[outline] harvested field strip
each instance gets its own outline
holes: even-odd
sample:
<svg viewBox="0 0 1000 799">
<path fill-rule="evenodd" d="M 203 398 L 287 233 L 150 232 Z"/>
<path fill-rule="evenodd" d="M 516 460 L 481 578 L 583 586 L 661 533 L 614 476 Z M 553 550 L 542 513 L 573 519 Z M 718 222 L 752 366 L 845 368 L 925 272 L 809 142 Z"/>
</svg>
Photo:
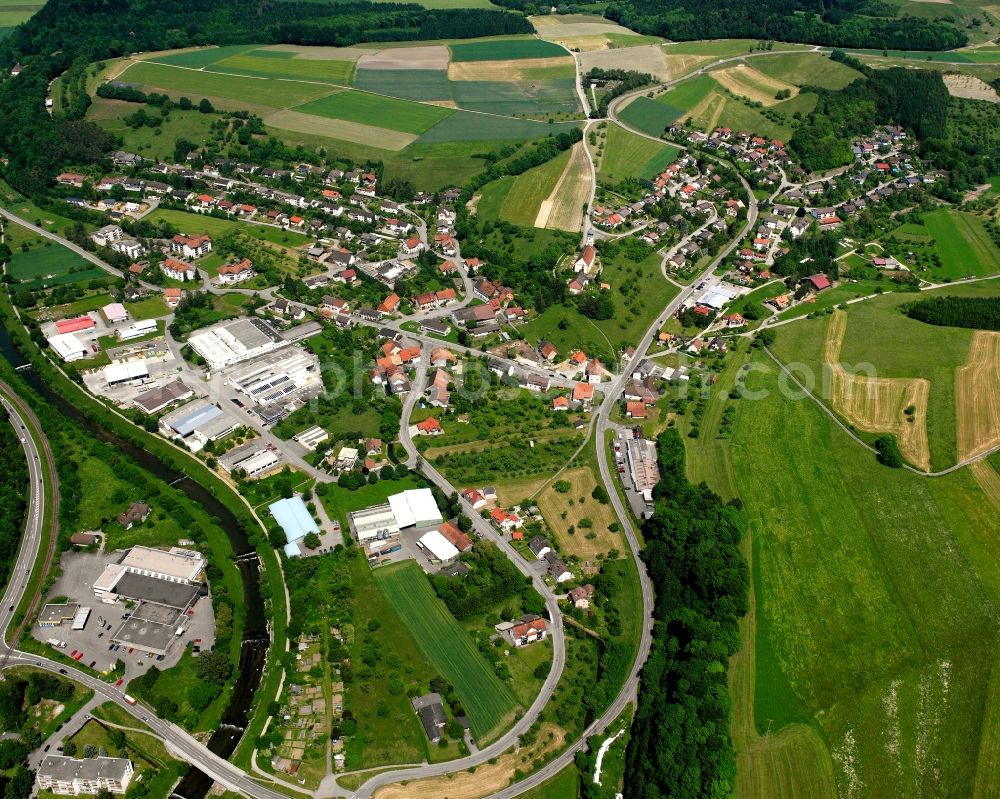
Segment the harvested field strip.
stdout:
<svg viewBox="0 0 1000 799">
<path fill-rule="evenodd" d="M 408 70 L 417 69 L 440 70 L 447 69 L 449 61 L 448 49 L 442 45 L 390 48 L 373 51 L 368 51 L 359 59 L 357 64 L 359 69 L 371 69 Z"/>
<path fill-rule="evenodd" d="M 988 499 L 1000 514 L 1000 475 L 994 467 L 986 460 L 979 460 L 969 465 L 969 467 L 976 481 Z"/>
<path fill-rule="evenodd" d="M 788 91 L 792 97 L 798 93 L 798 88 L 794 85 L 768 76 L 744 63 L 711 72 L 712 78 L 721 85 L 736 95 L 745 96 L 766 106 L 773 105 L 778 101 L 775 95 L 780 91 Z"/>
<path fill-rule="evenodd" d="M 263 55 L 269 53 L 281 54 L 289 53 L 297 60 L 328 60 L 357 61 L 362 55 L 371 55 L 371 50 L 355 47 L 312 46 L 281 44 L 275 44 L 251 52 L 255 55 Z"/>
<path fill-rule="evenodd" d="M 551 195 L 569 161 L 570 151 L 566 150 L 547 162 L 528 170 L 517 177 L 501 208 L 500 219 L 512 223 L 527 226 L 534 225 L 543 202 Z"/>
<path fill-rule="evenodd" d="M 930 381 L 923 379 L 879 378 L 847 373 L 840 362 L 839 357 L 847 324 L 847 312 L 836 311 L 830 319 L 825 345 L 824 359 L 831 373 L 831 395 L 834 409 L 859 430 L 874 433 L 890 433 L 896 435 L 901 453 L 911 462 L 924 470 L 930 470 L 930 457 L 926 426 Z M 909 418 L 904 410 L 913 409 Z"/>
<path fill-rule="evenodd" d="M 520 59 L 511 59 L 495 61 L 474 61 L 454 62 L 449 65 L 447 71 L 448 79 L 454 81 L 495 81 L 502 80 L 511 81 L 524 80 L 535 70 L 543 69 L 547 71 L 554 69 L 560 70 L 566 74 L 553 74 L 548 77 L 566 77 L 573 78 L 575 73 L 573 59 L 566 55 L 559 57 Z"/>
<path fill-rule="evenodd" d="M 1000 102 L 1000 98 L 994 88 L 975 76 L 963 74 L 945 74 L 943 79 L 949 92 L 952 96 L 992 102 Z"/>
<path fill-rule="evenodd" d="M 480 114 L 468 111 L 459 111 L 452 114 L 422 135 L 419 141 L 429 143 L 457 141 L 496 141 L 538 138 L 579 127 L 578 123 L 573 122 L 550 124 L 534 120 L 525 120 L 487 114 Z"/>
<path fill-rule="evenodd" d="M 355 91 L 349 91 L 297 106 L 296 111 L 328 118 L 345 120 L 415 134 L 423 133 L 453 113 L 448 109 Z"/>
<path fill-rule="evenodd" d="M 564 730 L 550 723 L 543 723 L 540 727 L 534 743 L 515 752 L 510 750 L 492 762 L 446 776 L 417 780 L 385 786 L 374 793 L 375 799 L 480 799 L 493 794 L 508 786 L 518 773 L 529 773 L 548 755 L 561 749 L 565 739 Z"/>
<path fill-rule="evenodd" d="M 547 200 L 543 203 L 535 222 L 535 227 L 545 227 L 577 232 L 582 229 L 584 207 L 590 195 L 591 185 L 591 172 L 584 143 L 580 142 L 574 145 L 570 159 L 559 181 Z M 543 209 L 548 206 L 544 219 L 542 219 Z"/>
<path fill-rule="evenodd" d="M 270 127 L 302 133 L 317 135 L 350 142 L 373 145 L 386 150 L 398 151 L 417 140 L 417 135 L 350 121 L 335 119 L 285 109 L 269 115 L 262 120 Z"/>
<path fill-rule="evenodd" d="M 450 46 L 453 61 L 494 61 L 516 59 L 532 59 L 565 56 L 567 52 L 558 45 L 540 39 L 527 38 L 523 39 L 505 39 L 454 44 Z"/>
<path fill-rule="evenodd" d="M 682 73 L 671 70 L 668 61 L 660 45 L 645 45 L 645 46 L 602 50 L 581 54 L 580 59 L 582 72 L 586 73 L 595 67 L 605 69 L 626 69 L 649 73 L 661 81 Z"/>
<path fill-rule="evenodd" d="M 517 701 L 511 691 L 497 676 L 492 667 L 484 658 L 469 635 L 437 597 L 419 566 L 412 560 L 379 568 L 374 573 L 375 580 L 434 668 L 454 687 L 470 720 L 473 735 L 479 740 L 512 720 Z"/>
<path fill-rule="evenodd" d="M 973 335 L 967 362 L 956 370 L 955 383 L 958 457 L 959 461 L 979 455 L 1000 444 L 1000 332 L 976 331 Z"/>
</svg>

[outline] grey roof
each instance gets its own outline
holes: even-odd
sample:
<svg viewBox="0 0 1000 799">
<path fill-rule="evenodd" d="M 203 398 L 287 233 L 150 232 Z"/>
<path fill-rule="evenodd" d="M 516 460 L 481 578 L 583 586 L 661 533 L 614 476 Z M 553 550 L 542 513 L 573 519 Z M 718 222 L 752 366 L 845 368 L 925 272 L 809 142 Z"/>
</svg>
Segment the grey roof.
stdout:
<svg viewBox="0 0 1000 799">
<path fill-rule="evenodd" d="M 48 755 L 42 761 L 38 770 L 38 776 L 44 776 L 63 781 L 71 781 L 75 779 L 86 780 L 96 780 L 103 779 L 120 781 L 124 780 L 130 765 L 130 760 L 123 758 L 97 757 L 93 758 L 76 759 L 59 755 Z"/>
<path fill-rule="evenodd" d="M 187 609 L 198 595 L 200 586 L 174 582 L 131 572 L 125 572 L 115 585 L 114 592 L 118 595 L 134 600 L 139 600 L 178 609 Z"/>
<path fill-rule="evenodd" d="M 178 379 L 163 386 L 141 393 L 134 398 L 133 403 L 146 413 L 154 413 L 168 404 L 191 394 L 191 389 Z"/>
<path fill-rule="evenodd" d="M 222 412 L 217 406 L 206 400 L 199 400 L 182 407 L 164 417 L 161 421 L 183 437 L 189 435 L 199 427 L 220 416 Z"/>
</svg>

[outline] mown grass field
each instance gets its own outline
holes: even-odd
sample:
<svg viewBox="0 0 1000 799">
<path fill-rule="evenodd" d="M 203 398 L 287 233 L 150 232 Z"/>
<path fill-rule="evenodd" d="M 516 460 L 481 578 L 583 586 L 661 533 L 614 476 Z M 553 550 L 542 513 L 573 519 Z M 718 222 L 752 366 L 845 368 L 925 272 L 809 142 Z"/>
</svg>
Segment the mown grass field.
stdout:
<svg viewBox="0 0 1000 799">
<path fill-rule="evenodd" d="M 415 134 L 422 134 L 453 113 L 450 109 L 369 94 L 363 92 L 349 91 L 318 99 L 296 107 L 296 111 L 334 119 L 340 119 Z"/>
<path fill-rule="evenodd" d="M 490 664 L 484 659 L 469 636 L 434 593 L 426 577 L 414 561 L 384 566 L 374 572 L 375 581 L 417 642 L 427 659 L 455 689 L 471 722 L 473 735 L 480 739 L 511 721 L 518 703 L 509 688 L 499 680 Z"/>
<path fill-rule="evenodd" d="M 613 184 L 630 177 L 637 177 L 651 179 L 658 174 L 677 157 L 680 149 L 672 145 L 661 144 L 636 135 L 616 124 L 609 125 L 598 172 L 598 180 Z"/>
<path fill-rule="evenodd" d="M 809 85 L 832 89 L 841 89 L 862 75 L 857 71 L 824 55 L 802 53 L 804 54 L 782 54 L 751 59 L 749 63 L 757 70 L 774 78 L 800 86 Z"/>
<path fill-rule="evenodd" d="M 89 268 L 90 264 L 77 254 L 60 245 L 47 241 L 43 245 L 24 251 L 16 251 L 12 254 L 8 267 L 9 274 L 18 281 L 30 281 L 49 276 L 66 275 L 72 270 L 82 267 Z"/>
<path fill-rule="evenodd" d="M 968 213 L 947 209 L 941 209 L 924 215 L 924 226 L 935 241 L 935 248 L 942 260 L 942 277 L 960 278 L 969 275 L 983 276 L 1000 272 L 1000 250 L 994 243 L 978 218 Z"/>
<path fill-rule="evenodd" d="M 752 522 L 757 618 L 755 711 L 757 731 L 774 736 L 793 721 L 820 727 L 827 746 L 839 795 L 970 797 L 978 770 L 994 764 L 978 761 L 981 745 L 993 752 L 999 730 L 982 726 L 997 648 L 996 602 L 1000 599 L 1000 570 L 997 566 L 998 519 L 967 470 L 932 479 L 886 468 L 836 428 L 812 401 L 785 396 L 767 356 L 758 355 L 747 387 L 769 393 L 765 400 L 740 400 L 731 451 L 736 487 Z M 821 764 L 797 763 L 791 773 L 815 773 L 816 783 L 801 784 L 791 796 L 822 796 Z M 779 340 L 801 334 L 797 327 L 779 332 Z M 764 777 L 765 794 L 778 788 Z"/>
<path fill-rule="evenodd" d="M 203 97 L 209 97 L 217 107 L 229 110 L 240 110 L 250 107 L 284 108 L 302 104 L 331 93 L 331 87 L 321 84 L 291 81 L 263 80 L 257 78 L 202 71 L 149 61 L 134 63 L 118 76 L 119 80 L 140 85 L 147 90 L 157 90 L 176 98 L 185 95 L 196 103 Z M 194 56 L 203 51 L 182 54 Z"/>
<path fill-rule="evenodd" d="M 549 196 L 559 180 L 570 158 L 571 150 L 566 150 L 554 158 L 517 176 L 511 184 L 500 208 L 499 219 L 525 226 L 533 226 L 535 222 L 542 204 Z"/>
<path fill-rule="evenodd" d="M 561 47 L 551 42 L 532 38 L 484 40 L 474 42 L 450 44 L 451 60 L 457 62 L 470 61 L 496 61 L 514 59 L 528 59 L 566 56 L 566 51 Z"/>
<path fill-rule="evenodd" d="M 275 244 L 292 248 L 300 246 L 311 240 L 304 234 L 266 225 L 258 225 L 170 209 L 157 209 L 150 214 L 148 219 L 153 222 L 163 221 L 175 226 L 182 232 L 192 235 L 204 233 L 214 237 L 223 235 L 238 230 L 252 235 L 256 238 Z"/>
<path fill-rule="evenodd" d="M 215 62 L 210 66 L 213 71 L 273 79 L 321 81 L 344 86 L 349 84 L 354 70 L 354 60 L 329 60 L 294 58 L 292 53 L 279 51 L 251 51 L 230 56 Z"/>
</svg>

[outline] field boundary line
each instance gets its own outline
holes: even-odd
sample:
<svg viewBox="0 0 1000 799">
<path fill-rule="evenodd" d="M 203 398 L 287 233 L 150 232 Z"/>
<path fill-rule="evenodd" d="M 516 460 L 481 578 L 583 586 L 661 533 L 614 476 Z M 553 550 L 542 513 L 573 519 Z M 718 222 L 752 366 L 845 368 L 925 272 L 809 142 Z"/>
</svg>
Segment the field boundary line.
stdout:
<svg viewBox="0 0 1000 799">
<path fill-rule="evenodd" d="M 764 345 L 763 349 L 779 368 L 802 392 L 816 403 L 837 425 L 844 432 L 864 448 L 873 454 L 877 454 L 877 450 L 862 439 L 841 420 L 838 415 L 804 385 L 798 379 L 787 367 L 768 347 Z M 990 449 L 973 457 L 965 459 L 945 469 L 933 472 L 920 470 L 905 462 L 902 467 L 917 475 L 925 477 L 937 477 L 944 476 L 972 464 L 1000 451 L 1000 443 Z"/>
<path fill-rule="evenodd" d="M 303 79 L 276 77 L 268 77 L 249 75 L 236 71 L 230 72 L 221 72 L 212 70 L 207 67 L 197 68 L 165 63 L 160 61 L 141 59 L 133 59 L 130 64 L 147 63 L 165 67 L 226 77 L 237 77 L 268 81 L 279 81 L 319 86 L 325 86 L 367 94 L 377 97 L 422 105 L 439 109 L 443 107 L 432 102 L 394 96 L 354 86 L 331 82 Z M 526 121 L 526 117 L 520 117 L 458 107 L 456 111 L 503 119 Z M 585 123 L 590 121 L 586 118 L 575 118 L 564 120 L 559 124 L 572 123 Z M 545 120 L 528 120 L 535 121 L 545 125 Z M 296 106 L 287 106 L 286 109 L 292 109 Z M 126 73 L 127 69 L 120 74 Z"/>
</svg>

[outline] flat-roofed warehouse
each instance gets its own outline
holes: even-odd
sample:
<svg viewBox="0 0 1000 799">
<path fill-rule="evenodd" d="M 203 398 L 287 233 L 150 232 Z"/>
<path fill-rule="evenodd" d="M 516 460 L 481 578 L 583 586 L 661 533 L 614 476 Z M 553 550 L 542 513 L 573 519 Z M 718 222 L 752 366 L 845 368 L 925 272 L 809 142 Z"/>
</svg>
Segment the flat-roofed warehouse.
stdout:
<svg viewBox="0 0 1000 799">
<path fill-rule="evenodd" d="M 635 490 L 641 494 L 646 502 L 652 502 L 652 490 L 660 479 L 655 442 L 647 439 L 630 439 L 627 443 L 627 455 L 632 479 Z"/>
<path fill-rule="evenodd" d="M 253 402 L 262 405 L 280 401 L 304 389 L 322 385 L 318 358 L 300 347 L 288 347 L 279 351 L 268 353 L 254 360 L 252 364 L 240 368 L 231 375 L 227 382 L 244 394 Z"/>
<path fill-rule="evenodd" d="M 144 361 L 129 361 L 122 363 L 112 364 L 104 368 L 103 375 L 108 386 L 115 386 L 145 380 L 149 377 L 149 371 Z"/>
<path fill-rule="evenodd" d="M 40 613 L 38 619 L 39 626 L 43 628 L 48 628 L 57 627 L 66 622 L 72 622 L 75 618 L 80 605 L 76 604 L 69 604 L 58 603 L 54 604 L 46 604 Z"/>
<path fill-rule="evenodd" d="M 154 414 L 165 408 L 172 403 L 185 400 L 193 396 L 193 391 L 180 380 L 175 380 L 160 387 L 148 390 L 137 395 L 133 400 L 134 405 L 147 414 Z"/>
<path fill-rule="evenodd" d="M 399 534 L 399 526 L 391 508 L 388 504 L 384 504 L 367 508 L 350 514 L 353 525 L 359 542 L 364 542 L 381 538 L 387 538 Z"/>
<path fill-rule="evenodd" d="M 198 355 L 206 361 L 210 370 L 218 370 L 257 357 L 287 344 L 282 336 L 261 319 L 253 318 L 243 318 L 209 327 L 190 336 L 188 342 Z"/>
<path fill-rule="evenodd" d="M 443 517 L 435 502 L 431 489 L 427 488 L 420 489 L 410 489 L 388 497 L 388 502 L 400 528 L 438 524 L 443 521 Z"/>
<path fill-rule="evenodd" d="M 223 411 L 213 403 L 207 400 L 195 400 L 167 414 L 160 419 L 160 429 L 166 436 L 180 438 L 193 451 L 199 451 L 207 441 L 222 437 L 236 428 L 237 422 L 235 417 Z"/>
<path fill-rule="evenodd" d="M 248 477 L 255 477 L 272 470 L 281 463 L 281 452 L 261 437 L 245 444 L 238 446 L 218 457 L 218 463 L 228 474 L 237 469 L 241 469 Z"/>
</svg>

